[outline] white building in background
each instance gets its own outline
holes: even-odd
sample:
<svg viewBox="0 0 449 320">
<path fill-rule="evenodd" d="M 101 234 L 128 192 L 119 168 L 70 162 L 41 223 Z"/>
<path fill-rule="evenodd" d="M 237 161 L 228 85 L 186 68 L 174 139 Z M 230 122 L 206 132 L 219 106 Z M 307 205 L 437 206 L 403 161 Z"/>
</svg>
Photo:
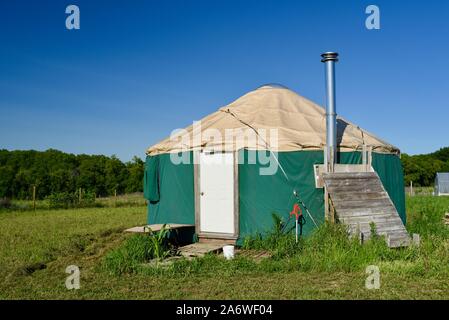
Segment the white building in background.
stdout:
<svg viewBox="0 0 449 320">
<path fill-rule="evenodd" d="M 445 195 L 449 196 L 449 172 L 438 172 L 437 174 L 436 172 L 435 183 L 435 189 L 434 193 L 436 196 L 440 196 Z"/>
</svg>

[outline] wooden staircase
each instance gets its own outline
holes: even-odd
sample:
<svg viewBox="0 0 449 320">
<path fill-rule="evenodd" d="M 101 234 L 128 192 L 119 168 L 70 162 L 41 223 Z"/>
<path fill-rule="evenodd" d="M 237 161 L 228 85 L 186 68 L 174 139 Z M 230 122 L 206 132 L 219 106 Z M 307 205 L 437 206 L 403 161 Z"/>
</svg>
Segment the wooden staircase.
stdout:
<svg viewBox="0 0 449 320">
<path fill-rule="evenodd" d="M 360 236 L 362 241 L 371 238 L 371 223 L 375 223 L 377 235 L 384 236 L 389 247 L 398 247 L 410 245 L 411 240 L 399 215 L 395 207 L 383 186 L 381 181 L 376 172 L 348 172 L 344 173 L 323 173 L 322 176 L 326 189 L 330 199 L 330 205 L 336 214 L 336 218 L 340 222 L 348 226 L 348 230 L 351 235 Z"/>
</svg>

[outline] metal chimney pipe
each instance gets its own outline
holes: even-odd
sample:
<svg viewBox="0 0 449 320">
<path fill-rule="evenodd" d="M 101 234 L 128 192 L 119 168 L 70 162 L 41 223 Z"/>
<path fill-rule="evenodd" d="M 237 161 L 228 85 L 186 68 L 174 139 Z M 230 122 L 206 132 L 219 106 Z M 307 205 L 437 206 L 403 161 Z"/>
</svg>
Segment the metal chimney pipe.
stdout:
<svg viewBox="0 0 449 320">
<path fill-rule="evenodd" d="M 326 52 L 321 55 L 322 59 L 321 62 L 325 63 L 326 87 L 326 147 L 324 157 L 325 167 L 328 172 L 334 172 L 334 165 L 336 162 L 337 138 L 336 106 L 335 79 L 335 64 L 338 60 L 338 53 L 332 52 Z"/>
</svg>

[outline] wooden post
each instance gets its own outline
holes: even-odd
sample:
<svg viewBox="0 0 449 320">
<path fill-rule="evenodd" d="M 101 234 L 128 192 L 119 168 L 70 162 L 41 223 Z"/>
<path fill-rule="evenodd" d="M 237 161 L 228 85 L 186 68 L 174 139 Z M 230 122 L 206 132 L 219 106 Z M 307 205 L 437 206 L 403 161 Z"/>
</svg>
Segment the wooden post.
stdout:
<svg viewBox="0 0 449 320">
<path fill-rule="evenodd" d="M 367 148 L 365 144 L 363 144 L 362 147 L 362 165 L 364 165 L 364 171 L 368 171 L 367 168 Z"/>
<path fill-rule="evenodd" d="M 33 191 L 32 195 L 33 199 L 33 209 L 36 210 L 36 187 L 37 186 L 33 185 Z"/>
<path fill-rule="evenodd" d="M 82 188 L 79 188 L 79 203 L 81 203 L 82 199 Z"/>
<path fill-rule="evenodd" d="M 412 241 L 413 245 L 417 246 L 418 248 L 420 245 L 420 235 L 415 233 L 412 236 Z"/>
<path fill-rule="evenodd" d="M 335 209 L 331 198 L 330 197 L 329 195 L 328 197 L 328 203 L 330 215 L 330 220 L 332 224 L 334 224 L 336 219 L 335 218 Z"/>
<path fill-rule="evenodd" d="M 326 186 L 324 186 L 324 196 L 325 214 L 325 220 L 329 222 L 330 220 L 329 196 L 327 190 Z"/>
<path fill-rule="evenodd" d="M 372 146 L 367 146 L 367 171 L 370 172 L 371 172 L 372 162 L 372 150 L 373 150 Z"/>
<path fill-rule="evenodd" d="M 413 196 L 413 181 L 410 181 L 410 196 Z"/>
</svg>

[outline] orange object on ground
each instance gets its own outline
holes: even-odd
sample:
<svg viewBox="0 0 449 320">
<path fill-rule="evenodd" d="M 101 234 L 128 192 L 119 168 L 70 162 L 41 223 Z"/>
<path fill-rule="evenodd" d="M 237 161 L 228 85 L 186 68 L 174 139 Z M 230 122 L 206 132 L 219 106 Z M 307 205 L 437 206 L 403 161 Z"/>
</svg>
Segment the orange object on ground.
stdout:
<svg viewBox="0 0 449 320">
<path fill-rule="evenodd" d="M 295 218 L 298 222 L 300 216 L 302 216 L 302 210 L 299 205 L 300 204 L 295 203 L 293 207 L 293 209 L 290 213 L 290 216 L 295 215 Z"/>
</svg>

